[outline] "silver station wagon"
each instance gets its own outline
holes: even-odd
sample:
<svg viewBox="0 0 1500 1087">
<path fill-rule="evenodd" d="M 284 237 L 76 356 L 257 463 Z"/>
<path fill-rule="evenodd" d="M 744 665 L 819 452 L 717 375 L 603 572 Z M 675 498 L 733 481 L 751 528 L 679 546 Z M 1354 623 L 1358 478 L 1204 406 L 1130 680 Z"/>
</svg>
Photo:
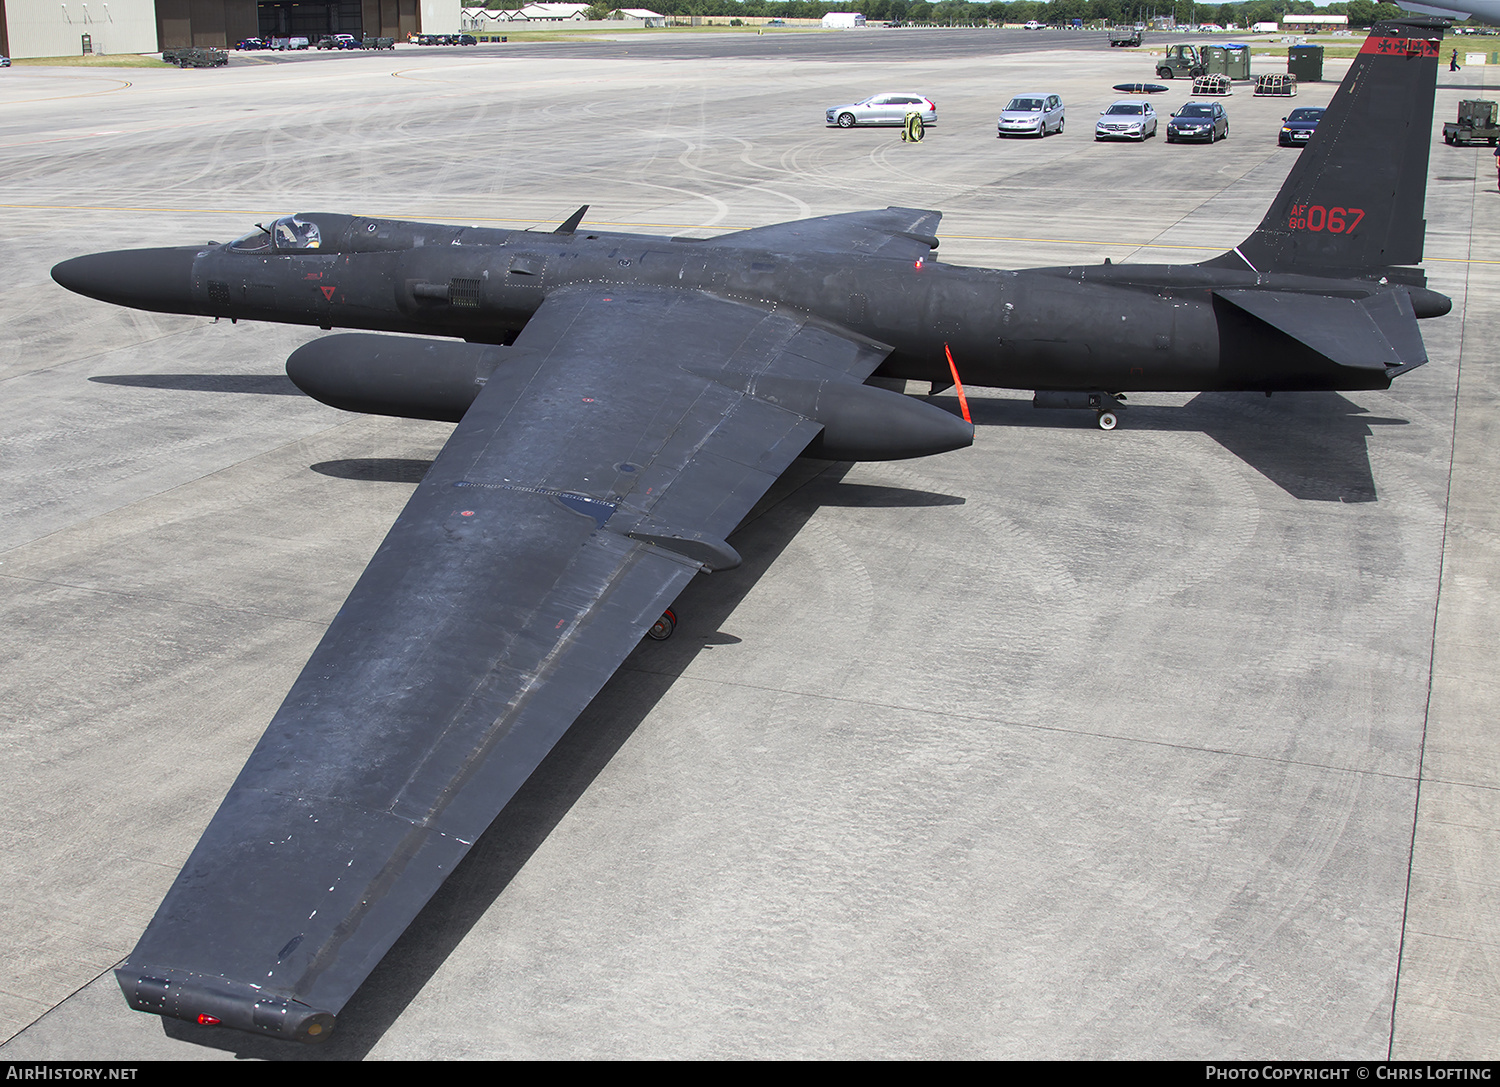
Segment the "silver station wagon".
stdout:
<svg viewBox="0 0 1500 1087">
<path fill-rule="evenodd" d="M 854 104 L 833 107 L 826 110 L 826 124 L 848 129 L 857 125 L 903 125 L 908 112 L 917 112 L 925 126 L 936 122 L 936 107 L 930 98 L 923 95 L 905 92 L 876 95 Z"/>
</svg>

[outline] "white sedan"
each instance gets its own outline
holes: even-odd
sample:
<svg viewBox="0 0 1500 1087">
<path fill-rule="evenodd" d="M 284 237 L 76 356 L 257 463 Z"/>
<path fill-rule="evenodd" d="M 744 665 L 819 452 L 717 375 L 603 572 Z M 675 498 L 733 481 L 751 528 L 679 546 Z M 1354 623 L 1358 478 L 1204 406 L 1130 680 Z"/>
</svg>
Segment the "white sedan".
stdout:
<svg viewBox="0 0 1500 1087">
<path fill-rule="evenodd" d="M 1126 139 L 1141 141 L 1156 135 L 1158 123 L 1154 107 L 1148 102 L 1137 100 L 1122 100 L 1114 103 L 1102 113 L 1096 125 L 1095 140 Z"/>
</svg>

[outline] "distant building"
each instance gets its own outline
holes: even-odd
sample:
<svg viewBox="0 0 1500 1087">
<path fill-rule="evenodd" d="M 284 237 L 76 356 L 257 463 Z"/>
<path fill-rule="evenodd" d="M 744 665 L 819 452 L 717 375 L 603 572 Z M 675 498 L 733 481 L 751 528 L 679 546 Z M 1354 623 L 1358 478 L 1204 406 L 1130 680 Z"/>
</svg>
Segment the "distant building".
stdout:
<svg viewBox="0 0 1500 1087">
<path fill-rule="evenodd" d="M 158 50 L 158 4 L 151 0 L 114 0 L 89 4 L 73 0 L 0 0 L 0 55 L 19 58 L 79 56 L 86 50 L 90 53 L 150 53 Z"/>
<path fill-rule="evenodd" d="M 634 20 L 641 21 L 646 27 L 665 27 L 667 18 L 665 15 L 641 8 L 622 8 L 611 11 L 606 18 L 610 20 Z"/>
<path fill-rule="evenodd" d="M 330 34 L 404 39 L 416 33 L 457 33 L 460 29 L 459 0 L 349 0 L 318 4 L 293 0 L 0 0 L 0 54 L 20 58 L 82 55 L 86 49 L 93 54 L 151 53 L 186 46 L 230 48 L 245 38 L 306 37 L 313 41 Z"/>
<path fill-rule="evenodd" d="M 535 3 L 522 6 L 517 19 L 527 21 L 585 21 L 587 9 L 592 5 L 584 3 Z"/>
<path fill-rule="evenodd" d="M 1281 24 L 1289 28 L 1304 27 L 1335 26 L 1348 26 L 1348 15 L 1302 15 L 1288 14 L 1280 17 Z"/>
</svg>

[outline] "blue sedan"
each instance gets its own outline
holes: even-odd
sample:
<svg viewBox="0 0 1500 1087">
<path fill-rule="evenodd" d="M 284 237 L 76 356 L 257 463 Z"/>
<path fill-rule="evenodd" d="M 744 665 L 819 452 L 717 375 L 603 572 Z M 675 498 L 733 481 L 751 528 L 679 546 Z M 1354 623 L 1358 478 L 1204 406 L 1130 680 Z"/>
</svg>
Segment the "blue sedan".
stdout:
<svg viewBox="0 0 1500 1087">
<path fill-rule="evenodd" d="M 1227 113 L 1222 104 L 1215 102 L 1190 102 L 1178 109 L 1172 116 L 1167 129 L 1167 142 L 1198 141 L 1212 143 L 1228 137 L 1229 127 Z"/>
</svg>

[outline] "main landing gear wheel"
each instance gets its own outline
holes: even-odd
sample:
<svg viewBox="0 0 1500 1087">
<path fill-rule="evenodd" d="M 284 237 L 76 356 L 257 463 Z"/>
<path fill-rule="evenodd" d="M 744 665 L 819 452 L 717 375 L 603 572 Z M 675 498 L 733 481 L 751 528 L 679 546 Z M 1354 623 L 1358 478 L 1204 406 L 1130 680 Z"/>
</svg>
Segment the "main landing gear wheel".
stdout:
<svg viewBox="0 0 1500 1087">
<path fill-rule="evenodd" d="M 1106 431 L 1111 431 L 1116 428 L 1118 421 L 1117 415 L 1111 411 L 1102 411 L 1098 413 L 1097 424 L 1100 429 Z"/>
<path fill-rule="evenodd" d="M 677 623 L 677 618 L 671 609 L 667 609 L 650 629 L 646 632 L 650 638 L 657 641 L 664 641 L 671 637 Z"/>
</svg>

